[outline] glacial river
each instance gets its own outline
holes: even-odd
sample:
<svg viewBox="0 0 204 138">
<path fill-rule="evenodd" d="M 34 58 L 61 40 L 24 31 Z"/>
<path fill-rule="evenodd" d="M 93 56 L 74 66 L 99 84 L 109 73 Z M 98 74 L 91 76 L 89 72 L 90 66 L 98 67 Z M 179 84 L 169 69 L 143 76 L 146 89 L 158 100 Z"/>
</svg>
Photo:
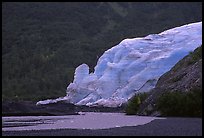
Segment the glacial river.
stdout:
<svg viewBox="0 0 204 138">
<path fill-rule="evenodd" d="M 13 117 L 15 116 L 9 117 L 2 117 L 3 124 L 2 131 L 12 131 L 33 130 L 40 130 L 61 129 L 103 129 L 120 127 L 127 126 L 134 126 L 143 125 L 148 123 L 156 119 L 165 119 L 167 118 L 159 117 L 135 116 L 136 115 L 130 116 L 128 116 L 123 113 L 111 113 L 91 112 L 80 112 L 80 115 L 55 116 L 23 116 Z"/>
</svg>

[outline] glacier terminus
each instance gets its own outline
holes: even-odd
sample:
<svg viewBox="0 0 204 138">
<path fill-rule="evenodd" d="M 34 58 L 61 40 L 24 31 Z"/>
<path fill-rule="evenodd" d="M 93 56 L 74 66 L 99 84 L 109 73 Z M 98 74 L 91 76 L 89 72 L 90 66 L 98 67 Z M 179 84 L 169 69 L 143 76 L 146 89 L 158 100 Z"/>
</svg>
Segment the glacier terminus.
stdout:
<svg viewBox="0 0 204 138">
<path fill-rule="evenodd" d="M 168 71 L 180 60 L 198 47 L 202 45 L 202 22 L 196 22 L 198 23 L 193 23 L 174 28 L 157 34 L 152 34 L 145 37 L 126 39 L 121 42 L 117 45 L 106 51 L 104 53 L 98 60 L 97 64 L 94 69 L 94 72 L 89 72 L 89 67 L 87 64 L 83 64 L 77 67 L 75 71 L 74 78 L 73 82 L 68 85 L 66 92 L 66 96 L 55 99 L 50 99 L 37 102 L 37 105 L 44 104 L 55 103 L 59 101 L 65 101 L 76 105 L 99 106 L 112 107 L 116 107 L 120 106 L 137 93 L 147 92 L 154 88 L 160 76 Z"/>
</svg>

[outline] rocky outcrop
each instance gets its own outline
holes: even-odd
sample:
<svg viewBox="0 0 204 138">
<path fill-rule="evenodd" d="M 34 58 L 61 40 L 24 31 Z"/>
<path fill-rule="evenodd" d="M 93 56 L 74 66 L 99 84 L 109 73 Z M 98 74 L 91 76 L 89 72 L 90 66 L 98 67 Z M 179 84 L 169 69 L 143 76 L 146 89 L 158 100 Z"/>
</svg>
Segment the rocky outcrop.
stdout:
<svg viewBox="0 0 204 138">
<path fill-rule="evenodd" d="M 161 76 L 158 81 L 155 88 L 150 91 L 148 97 L 145 101 L 140 107 L 140 110 L 138 111 L 140 115 L 146 115 L 159 116 L 160 114 L 156 109 L 155 107 L 157 99 L 161 96 L 166 92 L 172 92 L 176 91 L 183 92 L 189 92 L 193 89 L 201 89 L 202 91 L 202 46 L 198 48 L 192 53 L 191 53 L 178 62 L 171 70 Z"/>
</svg>

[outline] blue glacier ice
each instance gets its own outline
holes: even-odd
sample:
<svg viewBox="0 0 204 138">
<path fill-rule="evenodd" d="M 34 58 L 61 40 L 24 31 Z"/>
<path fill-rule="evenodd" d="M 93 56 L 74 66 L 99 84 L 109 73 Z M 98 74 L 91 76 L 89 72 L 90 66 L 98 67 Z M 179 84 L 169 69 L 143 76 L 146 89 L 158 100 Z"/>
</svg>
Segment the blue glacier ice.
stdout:
<svg viewBox="0 0 204 138">
<path fill-rule="evenodd" d="M 68 85 L 65 97 L 61 97 L 56 99 L 50 99 L 38 102 L 37 104 L 47 104 L 65 100 L 66 101 L 78 105 L 97 106 L 99 105 L 109 107 L 115 107 L 120 106 L 129 99 L 136 93 L 147 92 L 155 87 L 157 81 L 161 75 L 168 71 L 180 60 L 185 56 L 189 54 L 189 52 L 194 50 L 202 44 L 202 22 L 196 22 L 198 23 L 193 23 L 174 28 L 157 34 L 152 34 L 145 37 L 126 39 L 121 42 L 117 45 L 106 51 L 104 53 L 98 60 L 97 64 L 94 69 L 94 72 L 90 73 L 89 70 L 89 66 L 85 64 L 80 65 L 76 68 L 73 82 Z"/>
</svg>

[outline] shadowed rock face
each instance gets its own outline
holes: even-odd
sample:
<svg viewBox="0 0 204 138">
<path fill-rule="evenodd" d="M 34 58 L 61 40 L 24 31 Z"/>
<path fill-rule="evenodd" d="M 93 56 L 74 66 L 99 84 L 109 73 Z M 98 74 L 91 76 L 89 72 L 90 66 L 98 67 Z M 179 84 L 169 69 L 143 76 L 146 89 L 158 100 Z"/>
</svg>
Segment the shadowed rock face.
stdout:
<svg viewBox="0 0 204 138">
<path fill-rule="evenodd" d="M 189 92 L 193 89 L 198 89 L 202 90 L 202 46 L 197 48 L 194 52 L 188 55 L 181 60 L 169 71 L 160 77 L 157 83 L 155 88 L 150 91 L 150 95 L 142 105 L 139 111 L 139 114 L 144 115 L 159 115 L 159 113 L 155 111 L 154 107 L 157 100 L 163 93 L 168 92 L 180 91 L 181 92 Z M 195 56 L 197 56 L 196 60 Z M 197 55 L 199 54 L 200 56 Z"/>
<path fill-rule="evenodd" d="M 156 86 L 157 87 L 171 91 L 177 91 L 187 92 L 196 87 L 202 89 L 202 58 L 196 59 L 198 60 L 194 62 L 196 63 L 191 63 L 193 59 L 191 58 L 194 58 L 190 55 L 184 58 L 179 62 L 168 72 L 163 75 L 159 80 Z M 202 48 L 200 46 L 199 48 L 195 50 L 195 51 Z"/>
</svg>

